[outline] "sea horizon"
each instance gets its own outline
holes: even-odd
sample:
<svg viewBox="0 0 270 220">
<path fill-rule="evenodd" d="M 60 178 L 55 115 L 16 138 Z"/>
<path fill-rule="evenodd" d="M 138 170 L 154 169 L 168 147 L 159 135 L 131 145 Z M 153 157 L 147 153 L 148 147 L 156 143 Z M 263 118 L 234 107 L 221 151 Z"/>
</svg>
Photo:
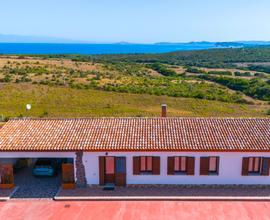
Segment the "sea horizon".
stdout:
<svg viewBox="0 0 270 220">
<path fill-rule="evenodd" d="M 179 43 L 169 43 L 164 42 L 148 44 L 146 43 L 107 43 L 26 43 L 0 42 L 0 54 L 12 55 L 17 54 L 25 54 L 23 55 L 31 54 L 80 54 L 84 55 L 105 54 L 131 54 L 158 53 L 162 53 L 179 51 L 202 50 L 220 48 L 225 48 L 221 46 L 217 46 L 215 42 L 201 42 Z"/>
</svg>

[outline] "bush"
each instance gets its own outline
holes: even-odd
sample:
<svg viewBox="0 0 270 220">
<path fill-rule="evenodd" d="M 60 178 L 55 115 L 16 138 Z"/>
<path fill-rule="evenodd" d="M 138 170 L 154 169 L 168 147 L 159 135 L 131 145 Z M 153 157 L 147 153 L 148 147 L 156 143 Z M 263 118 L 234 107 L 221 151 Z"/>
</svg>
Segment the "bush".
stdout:
<svg viewBox="0 0 270 220">
<path fill-rule="evenodd" d="M 174 76 L 178 74 L 173 70 L 169 69 L 164 65 L 159 63 L 156 63 L 152 64 L 148 64 L 147 67 L 152 69 L 165 76 Z"/>
<path fill-rule="evenodd" d="M 198 68 L 192 67 L 187 67 L 186 72 L 193 73 L 200 73 L 198 74 L 202 73 L 206 73 L 206 72 Z"/>
<path fill-rule="evenodd" d="M 249 70 L 263 72 L 270 74 L 270 66 L 266 65 L 249 65 L 248 68 Z"/>
<path fill-rule="evenodd" d="M 263 73 L 255 73 L 254 76 L 262 78 L 265 78 L 267 76 Z"/>
<path fill-rule="evenodd" d="M 208 74 L 217 75 L 230 75 L 231 77 L 232 73 L 229 71 L 209 71 Z"/>
<path fill-rule="evenodd" d="M 243 92 L 245 94 L 254 98 L 266 101 L 270 101 L 270 85 L 261 79 L 255 78 L 250 80 L 246 79 L 235 78 L 223 77 L 207 76 L 203 75 L 205 76 L 200 76 L 200 78 L 215 82 L 223 85 L 229 88 L 234 90 Z"/>
<path fill-rule="evenodd" d="M 41 117 L 47 117 L 49 115 L 48 111 L 45 110 L 42 114 Z"/>
<path fill-rule="evenodd" d="M 4 78 L 0 79 L 0 82 L 7 83 L 11 82 L 12 81 L 12 77 L 9 75 L 5 75 Z"/>
<path fill-rule="evenodd" d="M 251 76 L 251 73 L 249 72 L 244 72 L 244 73 L 236 71 L 235 73 L 234 71 L 235 76 Z"/>
</svg>

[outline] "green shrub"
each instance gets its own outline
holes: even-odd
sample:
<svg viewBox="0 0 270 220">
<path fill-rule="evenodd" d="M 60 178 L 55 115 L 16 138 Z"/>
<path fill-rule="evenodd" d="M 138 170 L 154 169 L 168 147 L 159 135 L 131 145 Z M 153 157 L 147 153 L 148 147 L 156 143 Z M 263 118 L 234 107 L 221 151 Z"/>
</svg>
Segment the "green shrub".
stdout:
<svg viewBox="0 0 270 220">
<path fill-rule="evenodd" d="M 249 72 L 243 72 L 245 73 L 237 71 L 233 73 L 236 75 L 234 76 L 251 76 L 251 73 Z"/>
<path fill-rule="evenodd" d="M 206 73 L 206 72 L 198 68 L 192 67 L 187 67 L 186 72 L 193 73 L 200 73 L 198 74 L 202 73 Z"/>
<path fill-rule="evenodd" d="M 208 74 L 219 75 L 231 75 L 233 74 L 229 71 L 209 71 Z"/>
<path fill-rule="evenodd" d="M 223 85 L 229 88 L 234 90 L 243 92 L 245 94 L 254 98 L 266 101 L 270 101 L 270 85 L 261 79 L 255 78 L 250 80 L 246 79 L 235 78 L 223 77 L 207 76 L 203 75 L 205 76 L 200 76 L 200 78 L 212 81 Z"/>
<path fill-rule="evenodd" d="M 8 74 L 3 77 L 5 78 L 1 78 L 0 81 L 1 82 L 8 83 L 12 81 L 12 79 L 11 75 Z"/>
<path fill-rule="evenodd" d="M 175 71 L 167 68 L 167 67 L 162 64 L 158 63 L 153 63 L 155 64 L 148 64 L 147 67 L 152 69 L 165 76 L 173 76 L 177 75 Z"/>
</svg>

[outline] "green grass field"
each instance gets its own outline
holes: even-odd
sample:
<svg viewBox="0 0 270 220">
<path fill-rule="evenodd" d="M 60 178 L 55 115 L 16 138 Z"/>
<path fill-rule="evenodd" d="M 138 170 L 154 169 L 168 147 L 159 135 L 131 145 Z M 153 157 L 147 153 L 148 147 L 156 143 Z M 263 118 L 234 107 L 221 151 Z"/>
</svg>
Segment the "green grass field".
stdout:
<svg viewBox="0 0 270 220">
<path fill-rule="evenodd" d="M 101 117 L 99 116 L 109 117 L 160 116 L 160 105 L 165 102 L 168 106 L 168 116 L 194 116 L 207 117 L 211 116 L 228 117 L 267 117 L 266 112 L 270 105 L 251 105 L 239 104 L 188 98 L 177 98 L 162 96 L 156 96 L 144 94 L 136 94 L 109 92 L 86 89 L 74 89 L 66 87 L 55 87 L 51 86 L 35 85 L 24 83 L 16 84 L 0 84 L 0 116 L 9 117 L 27 116 L 40 117 Z M 24 106 L 28 103 L 32 104 L 32 109 L 27 113 Z"/>
</svg>

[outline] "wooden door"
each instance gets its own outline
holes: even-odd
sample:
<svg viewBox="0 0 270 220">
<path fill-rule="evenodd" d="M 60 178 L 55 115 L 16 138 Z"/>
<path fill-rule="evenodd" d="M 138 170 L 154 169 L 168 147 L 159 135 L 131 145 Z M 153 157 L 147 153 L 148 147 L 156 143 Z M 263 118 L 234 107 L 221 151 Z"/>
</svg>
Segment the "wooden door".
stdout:
<svg viewBox="0 0 270 220">
<path fill-rule="evenodd" d="M 105 157 L 105 184 L 110 183 L 115 183 L 115 157 L 110 156 L 106 156 L 108 157 Z"/>
<path fill-rule="evenodd" d="M 118 186 L 125 186 L 126 184 L 126 157 L 116 157 L 115 160 L 115 184 Z"/>
</svg>

